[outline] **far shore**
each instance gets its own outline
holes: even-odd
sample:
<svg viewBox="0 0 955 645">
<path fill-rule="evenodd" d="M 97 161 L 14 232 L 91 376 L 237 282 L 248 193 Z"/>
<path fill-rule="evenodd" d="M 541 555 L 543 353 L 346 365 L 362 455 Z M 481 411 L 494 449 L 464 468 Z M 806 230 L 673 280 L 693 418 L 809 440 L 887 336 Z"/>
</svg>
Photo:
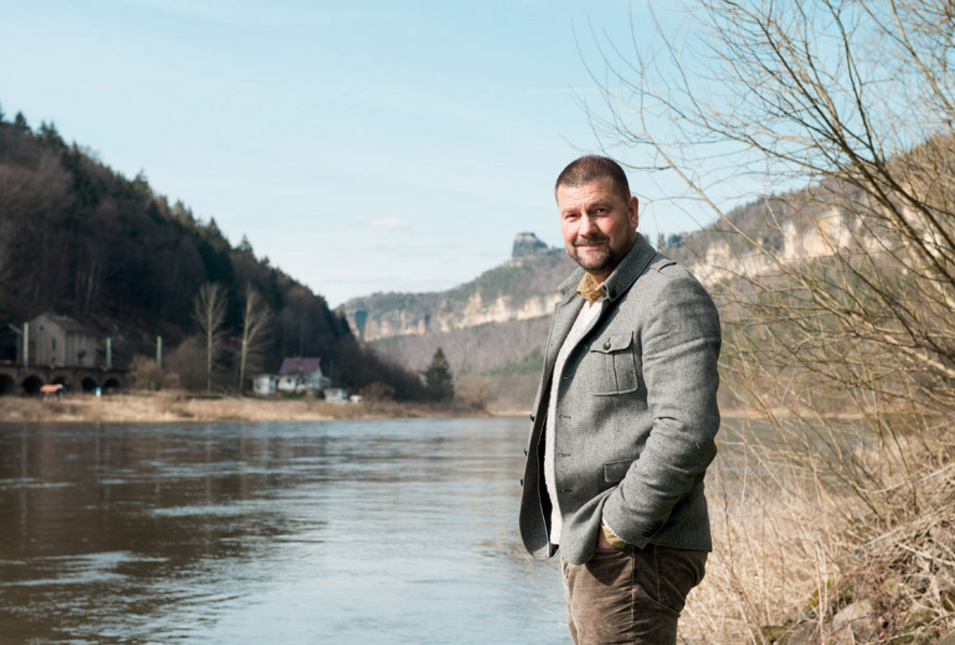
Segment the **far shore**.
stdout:
<svg viewBox="0 0 955 645">
<path fill-rule="evenodd" d="M 390 401 L 364 401 L 356 403 L 333 403 L 313 398 L 286 399 L 282 398 L 259 398 L 233 395 L 201 396 L 179 391 L 162 391 L 115 394 L 99 397 L 88 395 L 69 395 L 62 398 L 33 396 L 0 396 L 0 422 L 58 423 L 63 422 L 141 422 L 146 423 L 237 420 L 250 421 L 415 418 L 436 418 L 505 416 L 512 413 L 504 411 L 489 412 L 460 404 L 401 403 Z"/>
<path fill-rule="evenodd" d="M 69 394 L 60 399 L 53 397 L 8 395 L 0 397 L 0 422 L 54 423 L 67 422 L 136 422 L 149 423 L 201 421 L 301 421 L 351 419 L 428 418 L 527 416 L 530 409 L 504 409 L 491 403 L 485 410 L 457 400 L 451 404 L 394 402 L 389 400 L 333 403 L 310 397 L 296 398 L 240 396 L 235 394 L 207 395 L 178 391 L 163 390 L 156 392 L 141 392 L 116 393 L 99 397 L 85 394 Z M 723 418 L 766 419 L 767 412 L 739 407 L 721 409 Z M 791 417 L 792 410 L 778 409 L 771 412 L 771 417 Z M 852 419 L 860 415 L 832 414 L 832 418 Z"/>
</svg>

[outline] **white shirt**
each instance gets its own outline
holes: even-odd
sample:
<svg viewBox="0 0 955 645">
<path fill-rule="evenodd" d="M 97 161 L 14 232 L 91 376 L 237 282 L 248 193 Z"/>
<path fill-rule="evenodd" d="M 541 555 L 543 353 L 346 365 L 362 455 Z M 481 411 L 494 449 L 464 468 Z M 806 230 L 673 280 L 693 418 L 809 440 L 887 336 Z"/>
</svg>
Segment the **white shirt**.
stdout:
<svg viewBox="0 0 955 645">
<path fill-rule="evenodd" d="M 558 501 L 555 471 L 555 441 L 557 404 L 559 385 L 565 365 L 571 350 L 581 339 L 590 325 L 599 315 L 607 298 L 601 298 L 592 304 L 585 303 L 560 349 L 556 361 L 551 383 L 545 430 L 544 479 L 552 507 L 551 516 L 550 542 L 559 546 L 562 527 L 562 518 Z"/>
</svg>

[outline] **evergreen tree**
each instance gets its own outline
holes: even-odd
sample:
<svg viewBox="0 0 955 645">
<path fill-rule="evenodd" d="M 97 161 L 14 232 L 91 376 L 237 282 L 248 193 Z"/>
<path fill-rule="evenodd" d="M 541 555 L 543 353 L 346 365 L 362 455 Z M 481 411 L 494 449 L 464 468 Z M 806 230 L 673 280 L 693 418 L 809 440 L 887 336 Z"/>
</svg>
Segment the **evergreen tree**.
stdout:
<svg viewBox="0 0 955 645">
<path fill-rule="evenodd" d="M 45 121 L 42 121 L 38 133 L 40 138 L 43 143 L 54 148 L 65 148 L 65 143 L 56 128 L 55 123 L 51 121 L 48 125 Z"/>
<path fill-rule="evenodd" d="M 19 130 L 30 133 L 31 131 L 26 119 L 22 113 L 18 111 L 15 117 L 14 123 L 14 127 Z"/>
<path fill-rule="evenodd" d="M 438 347 L 433 356 L 432 360 L 425 373 L 426 388 L 430 398 L 436 401 L 449 402 L 453 400 L 454 394 L 453 376 L 448 362 L 441 347 Z"/>
</svg>

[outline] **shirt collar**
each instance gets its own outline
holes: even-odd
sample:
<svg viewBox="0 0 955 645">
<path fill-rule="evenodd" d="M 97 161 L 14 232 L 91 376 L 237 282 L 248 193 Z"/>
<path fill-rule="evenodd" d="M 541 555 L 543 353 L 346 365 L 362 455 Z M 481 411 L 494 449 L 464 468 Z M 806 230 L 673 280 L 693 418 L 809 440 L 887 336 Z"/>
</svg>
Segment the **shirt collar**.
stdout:
<svg viewBox="0 0 955 645">
<path fill-rule="evenodd" d="M 588 273 L 584 273 L 577 287 L 577 291 L 591 306 L 598 300 L 606 295 L 601 285 L 596 284 L 593 277 Z"/>
<path fill-rule="evenodd" d="M 653 261 L 666 259 L 652 248 L 642 235 L 638 235 L 636 242 L 611 275 L 606 278 L 601 285 L 601 290 L 608 300 L 612 302 L 624 294 L 647 269 Z M 577 294 L 576 288 L 585 272 L 583 268 L 579 267 L 559 285 L 558 291 L 565 302 Z"/>
</svg>

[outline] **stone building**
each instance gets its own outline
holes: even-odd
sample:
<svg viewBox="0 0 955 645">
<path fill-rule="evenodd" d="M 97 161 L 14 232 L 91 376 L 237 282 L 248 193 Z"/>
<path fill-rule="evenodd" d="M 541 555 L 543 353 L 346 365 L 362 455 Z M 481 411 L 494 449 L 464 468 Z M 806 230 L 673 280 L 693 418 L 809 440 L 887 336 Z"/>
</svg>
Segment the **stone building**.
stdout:
<svg viewBox="0 0 955 645">
<path fill-rule="evenodd" d="M 86 326 L 72 318 L 49 313 L 39 315 L 29 322 L 29 343 L 31 364 L 59 366 L 72 366 L 95 367 L 98 339 L 95 333 Z"/>
</svg>

